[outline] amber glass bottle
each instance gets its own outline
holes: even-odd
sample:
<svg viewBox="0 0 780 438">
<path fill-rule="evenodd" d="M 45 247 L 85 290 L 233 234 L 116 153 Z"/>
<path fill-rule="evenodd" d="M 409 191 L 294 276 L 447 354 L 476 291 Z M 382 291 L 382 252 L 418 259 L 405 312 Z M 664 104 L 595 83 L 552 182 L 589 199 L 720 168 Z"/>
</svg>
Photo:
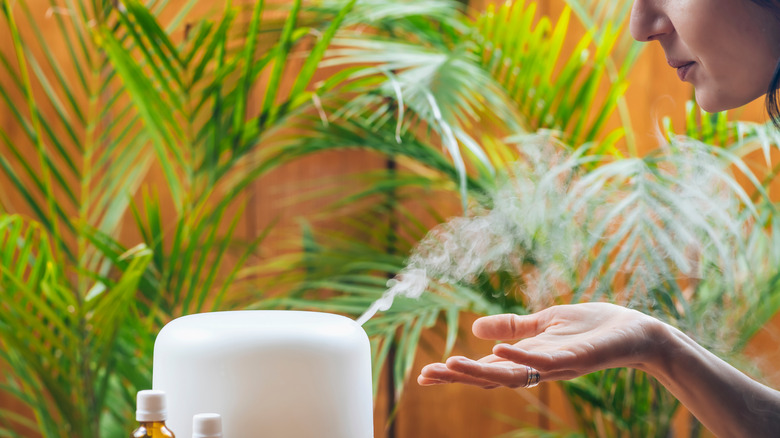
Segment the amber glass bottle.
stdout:
<svg viewBox="0 0 780 438">
<path fill-rule="evenodd" d="M 167 428 L 165 424 L 167 417 L 167 410 L 165 392 L 154 390 L 144 390 L 137 393 L 137 402 L 136 419 L 139 424 L 138 428 L 131 434 L 131 438 L 175 438 L 174 433 Z"/>
</svg>

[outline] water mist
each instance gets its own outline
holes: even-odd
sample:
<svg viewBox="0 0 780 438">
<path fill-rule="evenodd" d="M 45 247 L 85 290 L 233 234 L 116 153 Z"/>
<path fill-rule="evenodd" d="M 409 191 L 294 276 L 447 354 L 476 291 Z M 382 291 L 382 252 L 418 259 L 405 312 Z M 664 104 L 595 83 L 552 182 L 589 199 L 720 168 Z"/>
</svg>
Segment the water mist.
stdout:
<svg viewBox="0 0 780 438">
<path fill-rule="evenodd" d="M 707 146 L 693 141 L 676 141 L 647 158 L 617 158 L 591 155 L 587 147 L 571 151 L 537 138 L 521 145 L 521 158 L 497 182 L 483 203 L 475 204 L 461 217 L 456 217 L 432 229 L 414 248 L 404 269 L 388 282 L 388 289 L 357 321 L 362 325 L 378 312 L 388 310 L 397 296 L 419 298 L 432 282 L 479 287 L 473 283 L 483 273 L 505 272 L 515 278 L 526 309 L 537 310 L 561 300 L 562 293 L 568 301 L 607 299 L 640 308 L 653 307 L 653 292 L 681 281 L 717 276 L 726 285 L 733 284 L 750 217 L 740 206 L 746 195 L 727 170 L 729 163 L 715 156 Z"/>
</svg>

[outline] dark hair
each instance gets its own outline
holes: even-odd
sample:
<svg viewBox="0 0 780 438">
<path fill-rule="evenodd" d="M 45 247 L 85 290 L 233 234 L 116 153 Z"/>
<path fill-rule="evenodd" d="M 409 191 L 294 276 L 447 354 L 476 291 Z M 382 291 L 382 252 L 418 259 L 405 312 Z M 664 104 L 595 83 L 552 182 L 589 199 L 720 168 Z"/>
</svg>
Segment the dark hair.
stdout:
<svg viewBox="0 0 780 438">
<path fill-rule="evenodd" d="M 765 99 L 765 108 L 772 122 L 777 129 L 780 129 L 780 60 L 776 67 L 772 78 L 768 87 Z"/>
<path fill-rule="evenodd" d="M 778 60 L 774 73 L 767 90 L 765 100 L 765 106 L 767 113 L 775 127 L 780 129 L 780 60 Z M 751 0 L 756 4 L 770 10 L 776 17 L 780 18 L 780 0 Z M 778 40 L 777 44 L 780 44 Z"/>
</svg>

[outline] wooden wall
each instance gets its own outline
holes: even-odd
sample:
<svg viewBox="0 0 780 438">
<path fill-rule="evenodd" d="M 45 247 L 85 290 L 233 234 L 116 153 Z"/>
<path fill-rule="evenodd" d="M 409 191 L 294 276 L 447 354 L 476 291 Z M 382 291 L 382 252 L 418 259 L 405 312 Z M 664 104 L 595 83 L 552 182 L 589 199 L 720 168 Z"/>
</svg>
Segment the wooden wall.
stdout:
<svg viewBox="0 0 780 438">
<path fill-rule="evenodd" d="M 561 427 L 542 413 L 548 410 L 558 416 L 564 425 L 573 424 L 570 409 L 554 384 L 545 384 L 530 390 L 495 389 L 490 391 L 462 386 L 421 388 L 412 380 L 407 385 L 401 402 L 395 414 L 395 438 L 474 438 L 489 437 L 515 428 L 505 418 L 551 428 Z M 290 222 L 297 216 L 312 214 L 324 205 L 325 200 L 316 200 L 303 204 L 289 204 L 284 201 L 296 193 L 300 181 L 313 177 L 342 175 L 369 168 L 382 168 L 384 161 L 371 154 L 351 151 L 346 153 L 330 153 L 304 159 L 275 171 L 272 177 L 274 184 L 257 184 L 252 188 L 250 208 L 243 225 L 246 235 L 253 235 L 273 218 L 280 217 L 281 223 Z M 656 147 L 655 127 L 662 117 L 667 116 L 680 123 L 683 119 L 685 102 L 692 92 L 688 84 L 681 83 L 666 63 L 659 45 L 651 45 L 642 55 L 631 76 L 632 85 L 627 93 L 634 131 L 640 150 L 647 151 Z M 757 359 L 770 383 L 780 387 L 780 368 L 774 365 L 780 363 L 780 354 L 777 349 L 780 318 L 776 318 L 748 349 Z M 466 315 L 462 319 L 463 333 L 454 353 L 475 357 L 485 354 L 492 345 L 472 338 L 469 329 L 473 316 Z M 430 348 L 420 353 L 413 372 L 417 373 L 424 363 L 442 360 L 443 341 L 431 332 L 424 337 Z M 377 401 L 375 422 L 376 438 L 389 437 L 387 425 L 389 400 L 388 390 L 382 390 Z M 557 16 L 564 4 L 561 0 L 540 0 L 540 12 Z M 759 101 L 740 111 L 742 117 L 757 120 L 763 120 Z M 9 115 L 0 113 L 0 124 L 12 135 L 20 136 Z M 48 0 L 27 0 L 35 13 L 44 17 Z M 0 50 L 10 55 L 9 39 L 5 28 L 0 27 Z M 15 402 L 3 399 L 0 392 L 0 406 L 7 407 Z M 486 0 L 471 2 L 474 8 L 483 8 Z M 278 243 L 284 239 L 283 231 L 276 233 Z M 7 84 L 7 79 L 0 74 L 0 81 Z M 265 246 L 266 250 L 274 252 L 274 247 Z"/>
</svg>

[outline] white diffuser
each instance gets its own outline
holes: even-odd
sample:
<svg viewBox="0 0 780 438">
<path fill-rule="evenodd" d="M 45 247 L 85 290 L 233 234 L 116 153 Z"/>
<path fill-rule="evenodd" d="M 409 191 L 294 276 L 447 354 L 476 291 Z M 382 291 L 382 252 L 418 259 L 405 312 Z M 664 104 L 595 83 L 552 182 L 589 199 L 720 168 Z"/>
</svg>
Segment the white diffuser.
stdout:
<svg viewBox="0 0 780 438">
<path fill-rule="evenodd" d="M 167 424 L 178 437 L 191 437 L 192 419 L 195 414 L 210 412 L 222 414 L 224 436 L 230 438 L 366 438 L 373 437 L 373 421 L 370 343 L 362 327 L 349 318 L 325 313 L 290 311 L 236 311 L 198 314 L 178 318 L 166 325 L 159 333 L 154 347 L 153 388 L 167 393 L 169 414 Z"/>
</svg>

